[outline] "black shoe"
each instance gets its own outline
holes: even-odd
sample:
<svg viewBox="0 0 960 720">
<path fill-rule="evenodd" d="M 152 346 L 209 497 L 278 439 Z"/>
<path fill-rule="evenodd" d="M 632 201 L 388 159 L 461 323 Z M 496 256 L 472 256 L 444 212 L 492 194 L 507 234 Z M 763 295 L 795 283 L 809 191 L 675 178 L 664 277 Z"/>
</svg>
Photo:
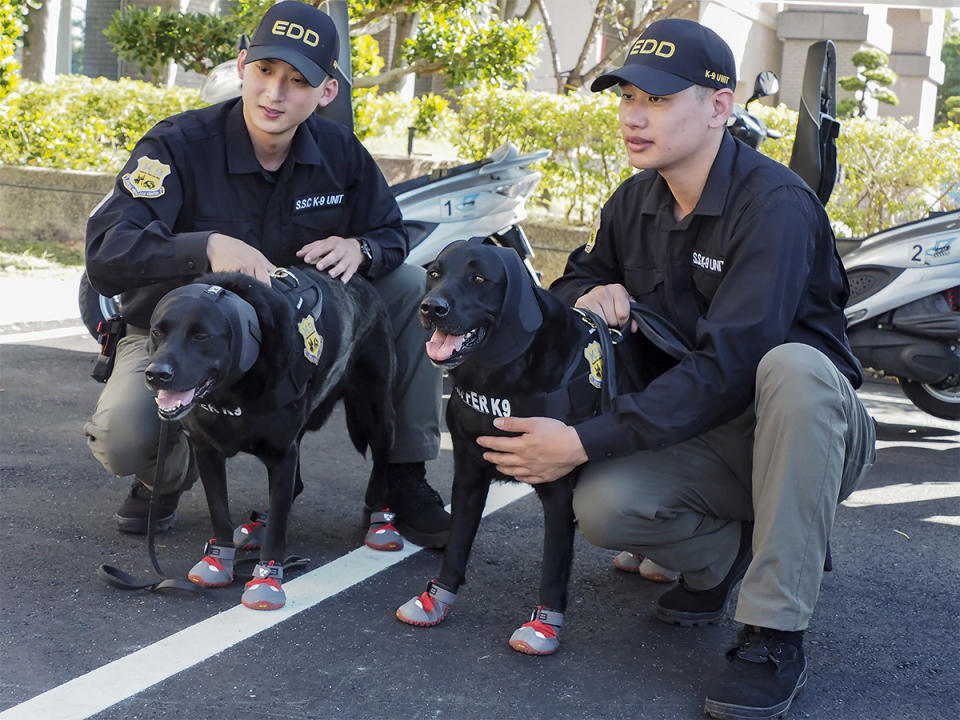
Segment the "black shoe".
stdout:
<svg viewBox="0 0 960 720">
<path fill-rule="evenodd" d="M 807 664 L 802 645 L 802 632 L 786 632 L 746 625 L 738 635 L 738 645 L 726 653 L 728 663 L 707 687 L 704 711 L 712 717 L 758 720 L 780 717 L 784 714 L 807 680 Z"/>
<path fill-rule="evenodd" d="M 135 479 L 129 493 L 120 506 L 116 514 L 118 529 L 122 532 L 146 535 L 151 491 Z M 172 527 L 175 519 L 177 505 L 183 489 L 160 495 L 156 509 L 155 532 L 165 532 Z"/>
<path fill-rule="evenodd" d="M 687 587 L 682 578 L 678 585 L 660 596 L 655 607 L 655 616 L 663 622 L 690 627 L 705 623 L 715 622 L 723 617 L 730 596 L 734 588 L 743 577 L 752 558 L 751 545 L 753 523 L 742 522 L 738 553 L 731 568 L 722 582 L 713 588 L 705 590 L 697 590 Z"/>
<path fill-rule="evenodd" d="M 441 496 L 426 482 L 424 463 L 390 463 L 388 470 L 388 490 L 387 501 L 389 509 L 396 514 L 395 525 L 402 535 L 409 540 L 423 547 L 439 548 L 445 546 L 449 536 L 450 516 L 446 511 Z M 365 507 L 368 513 L 377 508 Z"/>
</svg>

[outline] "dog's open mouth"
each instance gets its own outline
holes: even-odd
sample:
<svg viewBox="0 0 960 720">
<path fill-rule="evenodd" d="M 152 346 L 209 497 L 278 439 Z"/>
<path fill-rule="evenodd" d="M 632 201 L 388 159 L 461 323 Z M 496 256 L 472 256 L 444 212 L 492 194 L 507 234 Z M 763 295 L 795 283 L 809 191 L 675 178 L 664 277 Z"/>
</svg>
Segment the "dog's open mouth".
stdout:
<svg viewBox="0 0 960 720">
<path fill-rule="evenodd" d="M 197 387 L 184 391 L 159 390 L 156 397 L 159 414 L 166 420 L 177 420 L 188 414 L 196 405 L 213 387 L 215 382 L 211 379 L 207 379 Z"/>
<path fill-rule="evenodd" d="M 468 331 L 461 335 L 448 334 L 436 328 L 431 338 L 426 344 L 426 351 L 428 356 L 436 365 L 446 368 L 453 368 L 460 364 L 471 350 L 482 342 L 486 334 L 484 328 L 480 327 Z"/>
</svg>

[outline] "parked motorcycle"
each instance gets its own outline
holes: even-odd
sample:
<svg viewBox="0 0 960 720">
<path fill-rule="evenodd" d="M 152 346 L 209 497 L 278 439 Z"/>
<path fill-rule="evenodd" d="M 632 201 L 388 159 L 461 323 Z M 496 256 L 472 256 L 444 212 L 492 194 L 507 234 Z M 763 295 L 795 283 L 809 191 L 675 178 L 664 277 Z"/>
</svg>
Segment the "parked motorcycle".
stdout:
<svg viewBox="0 0 960 720">
<path fill-rule="evenodd" d="M 846 254 L 843 259 L 852 294 L 844 311 L 848 324 L 847 335 L 854 353 L 863 366 L 897 379 L 904 394 L 920 409 L 942 419 L 960 420 L 960 211 L 952 211 L 887 229 L 865 238 L 858 248 Z M 836 139 L 840 125 L 835 119 L 836 55 L 831 41 L 816 42 L 808 51 L 796 138 L 789 166 L 815 190 L 824 205 L 829 200 L 837 174 Z M 745 107 L 736 109 L 728 126 L 731 133 L 756 149 L 768 137 L 777 137 Z M 760 95 L 776 93 L 775 77 L 762 72 L 747 106 Z"/>
</svg>

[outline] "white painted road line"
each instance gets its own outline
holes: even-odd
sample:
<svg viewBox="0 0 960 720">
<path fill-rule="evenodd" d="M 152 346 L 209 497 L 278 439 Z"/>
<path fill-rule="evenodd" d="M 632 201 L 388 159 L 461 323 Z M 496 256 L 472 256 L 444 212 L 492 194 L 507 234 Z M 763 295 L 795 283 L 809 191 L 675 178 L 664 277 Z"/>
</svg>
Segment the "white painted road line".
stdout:
<svg viewBox="0 0 960 720">
<path fill-rule="evenodd" d="M 239 605 L 61 685 L 0 713 L 0 720 L 83 720 L 302 612 L 419 552 L 422 548 L 408 543 L 401 552 L 380 552 L 363 547 L 282 585 L 288 598 L 285 607 L 275 611 L 254 611 Z M 518 483 L 492 485 L 484 512 L 485 517 L 533 491 L 531 486 Z"/>
<path fill-rule="evenodd" d="M 15 333 L 0 335 L 0 345 L 18 343 L 26 343 L 80 335 L 86 335 L 88 332 L 85 326 L 70 326 L 72 327 L 56 328 L 45 330 Z"/>
</svg>

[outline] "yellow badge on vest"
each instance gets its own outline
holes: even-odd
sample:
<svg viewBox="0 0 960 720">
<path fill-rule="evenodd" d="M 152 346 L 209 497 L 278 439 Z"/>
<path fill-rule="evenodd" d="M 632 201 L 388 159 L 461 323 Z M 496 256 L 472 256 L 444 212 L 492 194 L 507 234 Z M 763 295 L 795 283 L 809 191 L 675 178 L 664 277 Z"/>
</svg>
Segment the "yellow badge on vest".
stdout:
<svg viewBox="0 0 960 720">
<path fill-rule="evenodd" d="M 122 182 L 124 186 L 133 197 L 142 198 L 156 198 L 161 196 L 165 193 L 164 180 L 170 173 L 170 166 L 150 157 L 145 156 L 138 158 L 137 168 L 131 173 L 127 173 L 122 176 Z"/>
<path fill-rule="evenodd" d="M 298 329 L 304 340 L 304 356 L 312 363 L 317 365 L 323 348 L 323 338 L 318 333 L 312 316 L 308 315 L 298 323 Z"/>
<path fill-rule="evenodd" d="M 590 368 L 590 374 L 588 378 L 591 385 L 598 389 L 602 387 L 602 354 L 599 342 L 593 341 L 584 348 L 583 353 L 589 364 Z"/>
</svg>

